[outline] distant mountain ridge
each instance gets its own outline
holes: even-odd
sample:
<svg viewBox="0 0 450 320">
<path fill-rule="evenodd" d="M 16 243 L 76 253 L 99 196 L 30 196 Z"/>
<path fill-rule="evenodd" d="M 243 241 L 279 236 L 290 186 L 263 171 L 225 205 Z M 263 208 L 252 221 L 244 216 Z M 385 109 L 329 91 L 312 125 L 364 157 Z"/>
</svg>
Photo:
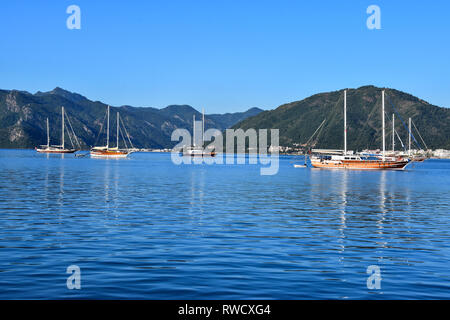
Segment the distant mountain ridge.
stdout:
<svg viewBox="0 0 450 320">
<path fill-rule="evenodd" d="M 0 90 L 0 148 L 32 148 L 46 142 L 45 119 L 49 117 L 51 140 L 53 144 L 60 144 L 61 106 L 64 106 L 76 133 L 85 148 L 104 143 L 105 135 L 99 135 L 99 130 L 105 115 L 107 105 L 98 101 L 92 101 L 81 95 L 57 87 L 51 91 L 32 94 L 26 91 L 10 90 Z M 221 130 L 228 128 L 257 129 L 265 129 L 276 128 L 280 130 L 280 145 L 287 146 L 305 143 L 324 119 L 327 119 L 318 141 L 317 148 L 343 148 L 343 90 L 319 93 L 302 100 L 284 104 L 273 110 L 265 111 L 254 107 L 244 112 L 205 115 L 205 128 L 215 128 Z M 201 113 L 188 105 L 171 105 L 161 109 L 149 107 L 135 107 L 129 106 L 111 107 L 111 125 L 114 126 L 115 112 L 119 111 L 134 145 L 141 148 L 171 148 L 177 143 L 170 140 L 174 128 L 185 128 L 191 131 L 193 114 L 200 121 Z M 440 148 L 450 149 L 450 109 L 432 105 L 410 94 L 393 89 L 386 88 L 386 146 L 391 149 L 391 123 L 389 118 L 393 112 L 391 101 L 406 123 L 410 116 L 429 148 L 435 149 Z M 381 147 L 381 88 L 370 86 L 364 86 L 356 89 L 347 89 L 348 150 L 376 149 Z M 406 146 L 408 133 L 396 114 L 396 129 Z M 401 148 L 400 143 L 396 138 L 396 149 Z M 414 131 L 417 141 L 422 142 Z"/>
<path fill-rule="evenodd" d="M 60 143 L 61 129 L 61 106 L 64 106 L 76 134 L 85 148 L 95 144 L 104 143 L 105 135 L 98 135 L 104 118 L 107 105 L 98 101 L 92 101 L 81 95 L 57 87 L 51 91 L 32 94 L 26 91 L 12 90 L 0 90 L 0 148 L 32 148 L 38 145 L 46 143 L 46 118 L 49 118 L 50 126 L 50 133 L 52 144 Z M 171 142 L 171 135 L 174 129 L 181 128 L 192 130 L 193 114 L 200 121 L 201 113 L 188 105 L 171 105 L 161 109 L 149 107 L 135 107 L 129 106 L 111 107 L 111 117 L 115 118 L 115 112 L 120 111 L 120 115 L 135 147 L 144 148 L 170 148 L 178 142 Z M 257 108 L 252 108 L 247 111 L 221 115 L 217 114 L 205 115 L 205 129 L 212 128 L 223 130 L 248 117 L 263 111 Z M 112 127 L 115 123 L 111 121 Z"/>
<path fill-rule="evenodd" d="M 305 143 L 325 118 L 326 122 L 318 140 L 316 148 L 330 148 L 343 149 L 343 90 L 319 93 L 302 100 L 282 105 L 273 110 L 261 112 L 234 125 L 233 128 L 241 128 L 245 130 L 249 128 L 259 129 L 268 128 L 276 128 L 280 130 L 280 145 L 289 146 Z M 392 103 L 405 123 L 401 122 L 397 114 L 395 120 L 395 127 L 404 144 L 407 145 L 408 139 L 408 132 L 405 126 L 410 116 L 428 147 L 434 149 L 441 148 L 450 149 L 450 108 L 444 108 L 432 105 L 410 94 L 394 89 L 385 88 L 386 97 L 385 101 L 386 121 L 386 147 L 391 148 L 392 137 L 391 133 L 392 123 L 390 119 L 393 112 Z M 381 94 L 383 89 L 373 86 L 364 86 L 359 88 L 347 90 L 347 116 L 348 150 L 377 149 L 382 147 Z M 423 148 L 423 144 L 413 126 L 413 133 Z M 396 138 L 396 150 L 401 149 L 401 142 Z"/>
</svg>

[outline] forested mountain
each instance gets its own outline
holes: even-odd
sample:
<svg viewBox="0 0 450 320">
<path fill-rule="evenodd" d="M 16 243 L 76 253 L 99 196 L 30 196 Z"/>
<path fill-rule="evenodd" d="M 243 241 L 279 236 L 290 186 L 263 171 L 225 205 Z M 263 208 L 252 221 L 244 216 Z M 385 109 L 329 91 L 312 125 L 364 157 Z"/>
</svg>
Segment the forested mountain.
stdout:
<svg viewBox="0 0 450 320">
<path fill-rule="evenodd" d="M 280 129 L 280 146 L 291 146 L 297 143 L 301 144 L 306 142 L 325 118 L 326 122 L 318 140 L 316 148 L 343 148 L 343 110 L 344 90 L 317 94 L 302 100 L 282 105 L 272 111 L 264 111 L 233 126 L 242 129 L 276 128 Z M 387 148 L 391 147 L 392 114 L 396 108 L 395 127 L 406 146 L 408 135 L 406 127 L 410 116 L 429 149 L 443 148 L 450 149 L 450 109 L 432 105 L 412 95 L 393 89 L 385 88 L 385 110 L 387 115 L 386 120 L 386 140 Z M 347 96 L 348 150 L 374 149 L 381 148 L 382 144 L 382 127 L 381 114 L 382 88 L 371 86 L 366 86 L 356 89 L 347 89 Z M 414 128 L 413 133 L 418 142 L 423 145 Z M 396 139 L 396 147 L 401 148 L 400 140 Z"/>
<path fill-rule="evenodd" d="M 105 133 L 99 135 L 99 130 L 104 122 L 107 105 L 98 101 L 92 101 L 81 95 L 57 87 L 51 91 L 32 94 L 24 91 L 12 90 L 0 90 L 0 147 L 7 148 L 32 148 L 38 145 L 46 143 L 46 118 L 49 118 L 51 142 L 53 144 L 59 144 L 61 135 L 61 107 L 63 105 L 76 134 L 85 148 L 100 143 L 104 143 Z M 111 135 L 114 135 L 116 111 L 120 111 L 120 116 L 124 123 L 135 147 L 146 148 L 169 148 L 177 143 L 170 140 L 173 129 L 180 128 L 192 129 L 193 114 L 200 121 L 202 113 L 187 105 L 172 105 L 162 109 L 147 107 L 135 107 L 129 106 L 111 107 Z M 245 112 L 221 115 L 217 114 L 205 116 L 205 128 L 215 128 L 223 130 L 246 118 L 263 111 L 255 107 Z"/>
</svg>

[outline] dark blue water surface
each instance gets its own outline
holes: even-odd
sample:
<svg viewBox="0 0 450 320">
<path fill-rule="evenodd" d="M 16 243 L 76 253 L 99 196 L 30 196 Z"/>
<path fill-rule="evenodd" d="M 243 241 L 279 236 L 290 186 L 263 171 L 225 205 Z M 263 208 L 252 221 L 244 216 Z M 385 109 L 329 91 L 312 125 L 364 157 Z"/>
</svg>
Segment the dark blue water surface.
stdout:
<svg viewBox="0 0 450 320">
<path fill-rule="evenodd" d="M 293 168 L 293 157 L 281 157 L 279 174 L 272 176 L 260 176 L 260 165 L 173 165 L 169 154 L 135 153 L 129 159 L 111 160 L 42 155 L 30 150 L 0 150 L 0 298 L 43 298 L 196 299 L 411 299 L 450 298 L 450 160 L 431 160 L 410 166 L 404 171 L 340 171 Z M 68 290 L 66 268 L 77 264 L 81 269 L 81 290 Z M 381 289 L 368 289 L 366 269 L 370 264 L 381 268 Z"/>
</svg>

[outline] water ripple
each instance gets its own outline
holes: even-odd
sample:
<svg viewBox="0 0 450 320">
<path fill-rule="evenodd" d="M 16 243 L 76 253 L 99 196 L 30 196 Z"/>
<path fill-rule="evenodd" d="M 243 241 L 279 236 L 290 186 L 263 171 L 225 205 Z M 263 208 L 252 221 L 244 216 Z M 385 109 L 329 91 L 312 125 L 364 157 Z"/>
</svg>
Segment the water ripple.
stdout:
<svg viewBox="0 0 450 320">
<path fill-rule="evenodd" d="M 70 299 L 75 298 L 124 299 L 372 299 L 449 298 L 450 227 L 450 161 L 429 160 L 403 172 L 370 172 L 293 169 L 291 157 L 280 157 L 280 172 L 274 176 L 260 176 L 256 165 L 209 165 L 173 166 L 168 154 L 133 154 L 130 159 L 117 161 L 42 155 L 22 150 L 0 150 L 0 298 L 43 298 Z M 68 290 L 66 286 L 66 268 L 73 264 L 80 266 L 82 274 L 82 290 Z M 371 265 L 380 266 L 382 274 L 381 290 L 369 290 L 366 285 L 367 277 L 366 268 Z"/>
</svg>

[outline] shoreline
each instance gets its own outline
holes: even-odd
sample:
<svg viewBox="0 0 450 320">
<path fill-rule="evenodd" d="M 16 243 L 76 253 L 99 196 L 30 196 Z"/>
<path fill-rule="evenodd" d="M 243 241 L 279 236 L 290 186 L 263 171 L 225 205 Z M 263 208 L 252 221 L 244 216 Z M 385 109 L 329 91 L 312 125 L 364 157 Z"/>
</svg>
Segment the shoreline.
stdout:
<svg viewBox="0 0 450 320">
<path fill-rule="evenodd" d="M 133 153 L 171 153 L 172 151 L 173 150 L 165 149 L 167 150 L 159 149 L 144 149 L 144 148 L 136 151 Z M 279 152 L 278 154 L 281 156 L 294 156 L 292 157 L 304 156 L 304 154 L 302 153 L 291 153 Z M 36 149 L 32 148 L 0 148 L 0 150 L 28 150 L 33 151 Z M 439 160 L 450 160 L 450 156 L 446 157 L 440 157 L 432 156 L 428 159 Z M 89 149 L 84 149 L 77 151 L 78 152 L 88 152 L 91 150 Z M 234 153 L 232 154 L 239 155 L 244 155 L 244 153 Z M 225 155 L 230 153 L 219 153 L 217 154 L 221 154 Z M 249 153 L 245 153 L 246 156 Z M 272 153 L 268 153 L 269 156 Z"/>
</svg>

